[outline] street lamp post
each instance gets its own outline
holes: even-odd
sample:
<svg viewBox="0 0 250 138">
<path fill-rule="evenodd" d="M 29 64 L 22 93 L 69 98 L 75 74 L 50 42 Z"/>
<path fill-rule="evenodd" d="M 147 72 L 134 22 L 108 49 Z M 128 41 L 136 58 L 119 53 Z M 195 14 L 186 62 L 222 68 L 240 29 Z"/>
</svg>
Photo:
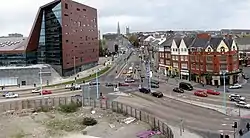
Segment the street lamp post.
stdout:
<svg viewBox="0 0 250 138">
<path fill-rule="evenodd" d="M 40 94 L 43 95 L 42 90 L 43 92 L 42 81 L 42 66 L 39 71 L 40 83 L 40 91 L 41 89 Z"/>
<path fill-rule="evenodd" d="M 74 57 L 74 75 L 76 75 L 76 66 L 75 59 L 75 55 Z M 75 80 L 75 84 L 76 82 L 76 77 L 74 78 Z"/>
<path fill-rule="evenodd" d="M 223 76 L 223 82 L 224 86 L 223 93 L 223 104 L 225 111 L 226 115 L 227 114 L 226 103 L 226 84 L 224 83 L 226 83 L 225 79 L 226 75 L 226 71 L 224 71 L 222 72 Z"/>
<path fill-rule="evenodd" d="M 97 88 L 96 93 L 97 99 L 99 99 L 99 90 L 98 77 L 98 73 L 99 69 L 97 69 L 96 72 L 96 90 Z"/>
</svg>

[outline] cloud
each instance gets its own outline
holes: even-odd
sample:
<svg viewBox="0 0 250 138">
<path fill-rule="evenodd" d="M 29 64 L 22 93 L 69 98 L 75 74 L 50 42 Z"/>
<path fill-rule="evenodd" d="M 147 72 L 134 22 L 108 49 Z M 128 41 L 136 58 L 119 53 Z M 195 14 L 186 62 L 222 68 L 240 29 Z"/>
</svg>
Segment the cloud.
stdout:
<svg viewBox="0 0 250 138">
<path fill-rule="evenodd" d="M 250 28 L 250 18 L 248 18 L 250 14 L 250 0 L 125 0 L 127 1 L 119 0 L 74 0 L 80 2 L 98 9 L 99 25 L 101 32 L 116 32 L 117 23 L 119 20 L 122 32 L 125 32 L 125 26 L 130 26 L 132 31 L 168 30 L 170 29 L 174 30 L 179 29 L 177 30 L 208 29 L 235 28 Z M 0 35 L 5 35 L 16 32 L 25 34 L 27 36 L 30 30 L 39 6 L 41 6 L 53 0 L 41 0 L 37 1 L 31 0 L 8 0 L 2 2 L 0 6 L 0 28 L 1 30 Z"/>
</svg>

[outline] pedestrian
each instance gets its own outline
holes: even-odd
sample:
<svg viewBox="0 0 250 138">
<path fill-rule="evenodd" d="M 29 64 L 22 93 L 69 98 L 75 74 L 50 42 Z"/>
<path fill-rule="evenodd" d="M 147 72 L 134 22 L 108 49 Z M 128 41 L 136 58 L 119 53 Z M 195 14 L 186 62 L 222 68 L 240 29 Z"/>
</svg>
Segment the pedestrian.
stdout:
<svg viewBox="0 0 250 138">
<path fill-rule="evenodd" d="M 2 85 L 1 89 L 3 90 L 4 88 Z"/>
<path fill-rule="evenodd" d="M 219 88 L 219 85 L 217 85 L 217 88 Z"/>
</svg>

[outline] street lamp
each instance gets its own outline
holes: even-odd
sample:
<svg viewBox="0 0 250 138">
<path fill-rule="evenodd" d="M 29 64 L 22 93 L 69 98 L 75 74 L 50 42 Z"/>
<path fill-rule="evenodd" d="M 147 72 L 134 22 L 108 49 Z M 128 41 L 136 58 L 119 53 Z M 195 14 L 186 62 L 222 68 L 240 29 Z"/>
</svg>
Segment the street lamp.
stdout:
<svg viewBox="0 0 250 138">
<path fill-rule="evenodd" d="M 227 71 L 223 71 L 221 72 L 223 76 L 223 82 L 224 86 L 223 93 L 223 104 L 225 111 L 226 115 L 227 114 L 226 103 L 226 84 L 224 83 L 226 83 L 225 79 Z"/>
<path fill-rule="evenodd" d="M 97 69 L 96 72 L 96 90 L 97 88 L 96 93 L 97 99 L 99 99 L 99 90 L 98 77 L 98 73 L 100 69 Z"/>
<path fill-rule="evenodd" d="M 42 90 L 43 89 L 42 84 L 42 68 L 41 66 L 39 71 L 40 83 L 40 94 L 43 95 Z"/>
<path fill-rule="evenodd" d="M 75 59 L 75 55 L 74 57 L 74 75 L 76 75 L 76 66 Z M 76 82 L 76 77 L 74 78 L 75 80 L 75 84 Z"/>
</svg>

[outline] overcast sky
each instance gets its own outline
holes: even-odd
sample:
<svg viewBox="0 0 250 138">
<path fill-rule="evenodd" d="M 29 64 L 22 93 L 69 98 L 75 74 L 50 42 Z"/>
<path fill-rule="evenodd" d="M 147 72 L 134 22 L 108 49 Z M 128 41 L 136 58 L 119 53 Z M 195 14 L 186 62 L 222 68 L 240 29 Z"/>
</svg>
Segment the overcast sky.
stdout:
<svg viewBox="0 0 250 138">
<path fill-rule="evenodd" d="M 88 5 L 98 9 L 99 23 L 99 28 L 102 33 L 107 32 L 116 32 L 117 22 L 120 21 L 121 31 L 125 33 L 125 26 L 130 26 L 131 31 L 140 31 L 163 30 L 191 30 L 195 29 L 210 30 L 225 28 L 229 28 L 250 29 L 250 0 L 74 0 Z M 29 34 L 30 30 L 39 6 L 41 6 L 53 0 L 1 0 L 0 9 L 0 36 L 15 32 L 24 34 L 26 36 Z"/>
</svg>

